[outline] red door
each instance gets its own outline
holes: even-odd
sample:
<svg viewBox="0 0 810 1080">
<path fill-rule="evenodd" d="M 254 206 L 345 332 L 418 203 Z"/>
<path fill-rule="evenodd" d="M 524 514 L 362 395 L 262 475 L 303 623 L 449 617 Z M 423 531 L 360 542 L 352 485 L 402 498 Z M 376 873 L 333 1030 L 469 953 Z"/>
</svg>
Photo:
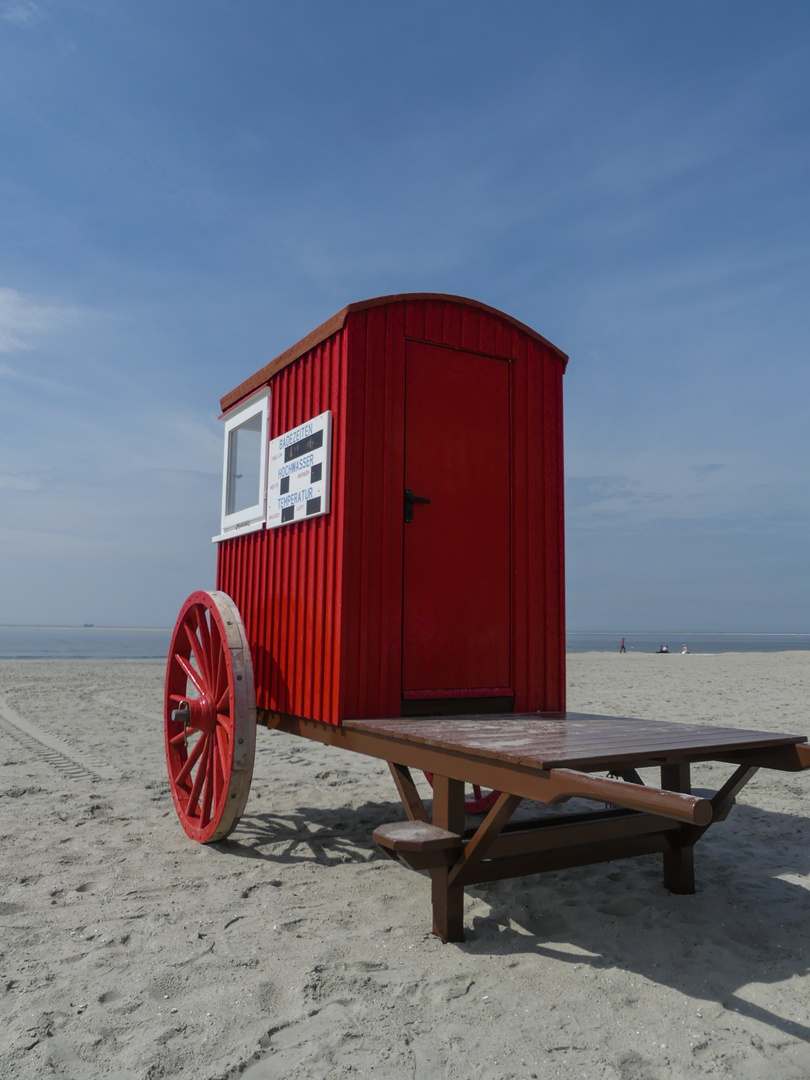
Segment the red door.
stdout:
<svg viewBox="0 0 810 1080">
<path fill-rule="evenodd" d="M 413 502 L 411 523 L 404 524 L 403 639 L 403 698 L 505 697 L 511 693 L 510 632 L 510 485 L 509 362 L 423 343 L 408 342 L 406 376 L 405 489 L 430 503 Z"/>
</svg>

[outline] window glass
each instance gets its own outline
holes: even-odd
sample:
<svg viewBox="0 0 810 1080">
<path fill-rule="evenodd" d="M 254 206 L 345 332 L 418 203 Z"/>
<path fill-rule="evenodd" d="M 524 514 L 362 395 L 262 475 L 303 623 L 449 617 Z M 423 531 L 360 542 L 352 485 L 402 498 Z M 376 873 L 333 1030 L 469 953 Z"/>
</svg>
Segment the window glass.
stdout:
<svg viewBox="0 0 810 1080">
<path fill-rule="evenodd" d="M 256 505 L 260 500 L 260 487 L 262 456 L 262 436 L 263 418 L 261 414 L 257 414 L 229 431 L 227 493 L 226 513 L 230 515 Z"/>
<path fill-rule="evenodd" d="M 270 389 L 264 388 L 222 418 L 225 424 L 220 535 L 213 538 L 217 543 L 241 532 L 250 532 L 264 527 L 266 512 L 266 494 Z"/>
</svg>

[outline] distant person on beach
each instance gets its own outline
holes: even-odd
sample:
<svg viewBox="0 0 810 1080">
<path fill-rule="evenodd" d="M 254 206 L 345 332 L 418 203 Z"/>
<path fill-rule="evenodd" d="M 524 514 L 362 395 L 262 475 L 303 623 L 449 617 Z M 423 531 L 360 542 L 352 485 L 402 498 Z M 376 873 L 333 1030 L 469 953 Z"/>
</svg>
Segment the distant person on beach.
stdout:
<svg viewBox="0 0 810 1080">
<path fill-rule="evenodd" d="M 621 640 L 620 647 L 620 653 L 626 653 L 625 640 L 624 636 Z"/>
<path fill-rule="evenodd" d="M 688 649 L 686 644 L 684 644 L 682 648 L 682 655 L 684 655 L 688 653 Z"/>
<path fill-rule="evenodd" d="M 660 654 L 668 654 L 669 651 L 667 645 L 663 645 L 656 651 Z"/>
</svg>

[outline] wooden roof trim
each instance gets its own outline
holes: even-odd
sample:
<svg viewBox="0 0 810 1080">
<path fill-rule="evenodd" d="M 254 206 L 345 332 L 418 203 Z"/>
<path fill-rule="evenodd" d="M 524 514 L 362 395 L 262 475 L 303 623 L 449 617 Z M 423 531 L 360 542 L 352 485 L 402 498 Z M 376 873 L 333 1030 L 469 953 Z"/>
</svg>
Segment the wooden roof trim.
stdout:
<svg viewBox="0 0 810 1080">
<path fill-rule="evenodd" d="M 404 293 L 373 298 L 349 304 L 292 346 L 286 350 L 222 398 L 220 402 L 223 413 L 267 383 L 278 372 L 343 328 L 347 318 L 351 313 L 400 302 L 440 300 L 468 305 L 501 318 L 554 352 L 563 364 L 567 364 L 568 356 L 544 337 L 525 324 L 499 310 L 475 300 L 450 294 L 428 293 Z"/>
</svg>

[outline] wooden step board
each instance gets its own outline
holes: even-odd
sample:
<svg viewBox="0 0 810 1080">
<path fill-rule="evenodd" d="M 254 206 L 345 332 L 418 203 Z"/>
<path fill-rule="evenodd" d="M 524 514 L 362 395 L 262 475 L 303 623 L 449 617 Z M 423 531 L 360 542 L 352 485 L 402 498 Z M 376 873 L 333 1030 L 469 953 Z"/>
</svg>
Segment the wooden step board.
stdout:
<svg viewBox="0 0 810 1080">
<path fill-rule="evenodd" d="M 462 848 L 462 836 L 422 821 L 406 821 L 387 824 L 378 827 L 373 834 L 373 839 L 391 858 L 401 861 L 410 868 L 418 870 L 446 867 L 455 862 Z"/>
</svg>

